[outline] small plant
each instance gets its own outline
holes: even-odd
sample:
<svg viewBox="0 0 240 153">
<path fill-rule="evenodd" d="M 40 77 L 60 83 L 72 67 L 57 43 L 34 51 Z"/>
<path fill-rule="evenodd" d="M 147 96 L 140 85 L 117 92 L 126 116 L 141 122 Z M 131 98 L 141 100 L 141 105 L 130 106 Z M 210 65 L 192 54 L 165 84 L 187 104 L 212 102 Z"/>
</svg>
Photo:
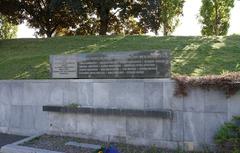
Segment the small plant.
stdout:
<svg viewBox="0 0 240 153">
<path fill-rule="evenodd" d="M 218 148 L 221 152 L 228 153 L 240 153 L 240 116 L 236 116 L 231 120 L 233 121 L 225 123 L 218 131 L 214 138 Z"/>
<path fill-rule="evenodd" d="M 153 145 L 149 148 L 150 149 L 145 152 L 147 153 L 158 153 L 158 147 L 157 149 L 156 145 Z"/>
<path fill-rule="evenodd" d="M 113 146 L 109 144 L 105 145 L 107 146 L 102 145 L 104 146 L 100 146 L 102 147 L 94 152 L 95 153 L 119 153 L 119 151 L 117 150 L 118 149 Z"/>
<path fill-rule="evenodd" d="M 104 153 L 105 147 L 103 146 L 101 146 L 101 148 L 93 152 L 94 153 Z"/>
<path fill-rule="evenodd" d="M 81 105 L 76 103 L 72 103 L 66 106 L 69 108 L 77 108 L 81 107 Z"/>
</svg>

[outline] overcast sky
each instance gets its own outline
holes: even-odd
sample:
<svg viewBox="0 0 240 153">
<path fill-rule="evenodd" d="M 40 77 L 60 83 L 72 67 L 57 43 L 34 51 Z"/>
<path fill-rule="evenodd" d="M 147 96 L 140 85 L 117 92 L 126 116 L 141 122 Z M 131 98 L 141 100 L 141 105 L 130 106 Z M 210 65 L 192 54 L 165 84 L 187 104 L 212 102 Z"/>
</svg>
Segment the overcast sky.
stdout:
<svg viewBox="0 0 240 153">
<path fill-rule="evenodd" d="M 199 19 L 199 12 L 201 4 L 201 0 L 186 0 L 185 4 L 184 5 L 184 14 L 182 18 L 181 16 L 180 23 L 173 34 L 173 35 L 180 36 L 197 36 L 201 35 L 201 26 L 198 21 Z M 239 19 L 240 13 L 240 2 L 239 0 L 235 0 L 235 5 L 231 12 L 230 26 L 228 34 L 230 35 L 233 34 L 240 34 L 240 17 Z M 34 36 L 34 29 L 30 29 L 24 24 L 20 25 L 19 24 L 17 36 L 19 38 L 33 38 Z"/>
</svg>

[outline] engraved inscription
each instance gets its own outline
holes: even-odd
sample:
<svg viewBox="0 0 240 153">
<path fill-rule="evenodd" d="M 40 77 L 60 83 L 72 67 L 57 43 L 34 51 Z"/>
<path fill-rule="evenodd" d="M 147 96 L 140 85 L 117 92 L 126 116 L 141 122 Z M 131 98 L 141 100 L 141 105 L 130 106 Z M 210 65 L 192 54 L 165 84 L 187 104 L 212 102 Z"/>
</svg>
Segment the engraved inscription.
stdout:
<svg viewBox="0 0 240 153">
<path fill-rule="evenodd" d="M 52 70 L 52 78 L 69 78 L 92 79 L 109 79 L 114 78 L 112 79 L 129 78 L 165 78 L 170 77 L 170 58 L 169 51 L 148 51 L 146 52 L 117 52 L 115 53 L 111 52 L 105 53 L 87 54 L 83 54 L 71 56 L 52 56 L 51 60 Z"/>
<path fill-rule="evenodd" d="M 55 57 L 57 58 L 51 57 L 53 58 L 52 61 L 51 66 L 52 64 L 52 78 L 77 78 L 77 63 L 76 58 L 72 57 L 70 57 L 66 58 L 61 56 L 62 57 Z"/>
<path fill-rule="evenodd" d="M 125 58 L 111 57 L 96 57 L 98 56 L 91 57 L 91 56 L 84 60 L 78 62 L 78 74 L 80 78 L 146 78 L 157 77 L 159 68 L 162 66 L 169 68 L 169 57 L 161 54 L 156 55 L 154 54 L 141 55 L 137 54 L 136 55 L 126 56 Z"/>
</svg>

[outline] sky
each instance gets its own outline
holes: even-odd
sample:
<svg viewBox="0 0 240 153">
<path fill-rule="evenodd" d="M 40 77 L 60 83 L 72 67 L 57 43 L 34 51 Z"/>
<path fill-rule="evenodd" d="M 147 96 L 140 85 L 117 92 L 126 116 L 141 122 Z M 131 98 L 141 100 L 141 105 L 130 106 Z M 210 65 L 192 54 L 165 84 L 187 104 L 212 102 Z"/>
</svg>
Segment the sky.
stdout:
<svg viewBox="0 0 240 153">
<path fill-rule="evenodd" d="M 199 12 L 201 5 L 201 0 L 186 0 L 183 10 L 183 15 L 180 19 L 180 23 L 172 35 L 179 36 L 200 36 L 201 34 L 201 25 L 199 22 Z M 236 34 L 240 34 L 240 21 L 239 17 L 240 13 L 240 0 L 235 0 L 235 5 L 233 9 L 231 10 L 230 27 L 228 33 L 228 35 Z M 20 38 L 32 38 L 36 37 L 34 35 L 35 30 L 33 29 L 28 28 L 26 25 L 26 23 L 25 23 L 18 26 L 18 30 L 17 37 Z"/>
</svg>

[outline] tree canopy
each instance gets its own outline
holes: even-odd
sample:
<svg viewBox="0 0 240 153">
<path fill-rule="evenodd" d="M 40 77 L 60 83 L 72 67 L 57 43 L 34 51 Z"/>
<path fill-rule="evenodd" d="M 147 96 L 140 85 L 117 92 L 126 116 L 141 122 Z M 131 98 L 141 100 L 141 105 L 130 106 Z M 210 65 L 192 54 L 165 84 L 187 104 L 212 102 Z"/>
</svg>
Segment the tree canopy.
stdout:
<svg viewBox="0 0 240 153">
<path fill-rule="evenodd" d="M 68 3 L 74 6 L 71 7 L 75 7 L 76 3 L 84 3 L 87 7 L 87 11 L 88 17 L 87 21 L 94 25 L 93 27 L 95 34 L 106 35 L 107 33 L 112 34 L 140 34 L 148 32 L 148 30 L 154 31 L 157 35 L 159 29 L 162 27 L 165 35 L 167 35 L 173 32 L 178 23 L 178 18 L 182 13 L 184 0 L 140 0 L 136 1 L 126 0 L 85 0 L 80 1 L 62 0 L 53 0 L 53 6 L 59 7 L 60 2 Z M 81 34 L 83 31 L 82 26 L 78 30 Z M 83 27 L 90 27 L 85 24 Z M 76 6 L 85 6 L 79 4 Z M 81 7 L 76 9 L 82 9 Z"/>
<path fill-rule="evenodd" d="M 4 4 L 4 8 L 0 11 L 4 14 L 12 21 L 16 23 L 20 23 L 24 20 L 26 20 L 29 27 L 31 27 L 37 29 L 37 34 L 41 36 L 47 35 L 45 36 L 50 37 L 51 37 L 58 28 L 75 28 L 76 24 L 76 23 L 80 22 L 81 18 L 81 15 L 77 14 L 78 13 L 72 11 L 68 5 L 66 4 L 61 5 L 61 7 L 55 7 L 55 9 L 52 9 L 51 4 L 51 0 L 37 0 L 39 1 L 31 0 L 2 0 L 1 3 Z M 7 3 L 9 1 L 12 3 Z M 11 7 L 13 6 L 18 6 L 16 7 Z"/>
<path fill-rule="evenodd" d="M 202 0 L 202 6 L 200 12 L 200 14 L 202 18 L 200 21 L 202 24 L 202 35 L 226 35 L 228 31 L 229 26 L 230 12 L 231 8 L 233 8 L 234 4 L 234 0 Z"/>
<path fill-rule="evenodd" d="M 179 17 L 183 15 L 183 7 L 186 0 L 37 0 L 0 0 L 0 13 L 5 16 L 7 21 L 14 24 L 18 24 L 27 21 L 28 26 L 36 29 L 38 35 L 43 36 L 51 37 L 55 35 L 98 35 L 131 34 L 144 34 L 150 31 L 158 35 L 159 31 L 163 32 L 164 35 L 170 35 L 176 28 L 179 22 Z M 202 27 L 202 35 L 226 35 L 229 27 L 230 11 L 234 4 L 234 0 L 202 0 L 202 6 L 200 11 Z"/>
<path fill-rule="evenodd" d="M 70 5 L 75 10 L 84 10 L 87 16 L 87 18 L 85 18 L 84 22 L 79 24 L 79 27 L 77 32 L 82 34 L 85 33 L 87 27 L 89 32 L 89 33 L 93 33 L 101 35 L 106 35 L 107 33 L 111 34 L 115 34 L 124 33 L 127 25 L 129 29 L 136 27 L 137 25 L 130 24 L 126 24 L 129 19 L 131 20 L 132 18 L 132 10 L 134 5 L 131 1 L 125 0 L 83 0 L 79 1 L 63 0 L 53 0 L 52 2 L 53 6 L 58 7 L 64 3 L 66 3 Z M 128 26 L 133 26 L 131 27 Z"/>
<path fill-rule="evenodd" d="M 8 39 L 15 38 L 16 36 L 17 30 L 17 26 L 11 23 L 7 20 L 7 18 L 0 14 L 0 39 Z"/>
<path fill-rule="evenodd" d="M 149 29 L 157 35 L 160 29 L 162 30 L 164 35 L 168 35 L 174 31 L 179 22 L 179 18 L 183 13 L 183 7 L 185 0 L 140 0 L 141 10 L 139 13 L 139 17 L 142 23 Z"/>
</svg>

